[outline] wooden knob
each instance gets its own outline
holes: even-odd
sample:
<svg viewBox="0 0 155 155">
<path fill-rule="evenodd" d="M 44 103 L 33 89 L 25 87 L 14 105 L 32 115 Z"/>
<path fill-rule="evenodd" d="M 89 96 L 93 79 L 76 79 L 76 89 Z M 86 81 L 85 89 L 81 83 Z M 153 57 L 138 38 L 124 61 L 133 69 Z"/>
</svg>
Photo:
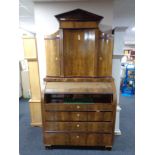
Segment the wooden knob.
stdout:
<svg viewBox="0 0 155 155">
<path fill-rule="evenodd" d="M 99 57 L 100 62 L 102 59 L 102 57 Z"/>
<path fill-rule="evenodd" d="M 78 117 L 80 117 L 80 114 L 77 114 Z"/>
<path fill-rule="evenodd" d="M 78 104 L 77 109 L 80 109 L 80 106 Z"/>
<path fill-rule="evenodd" d="M 78 40 L 80 40 L 80 35 L 78 33 Z"/>
<path fill-rule="evenodd" d="M 77 123 L 77 127 L 80 127 L 79 123 L 78 125 Z"/>
<path fill-rule="evenodd" d="M 56 56 L 55 60 L 57 61 L 58 59 Z"/>
<path fill-rule="evenodd" d="M 77 134 L 76 138 L 78 139 L 79 137 Z"/>
</svg>

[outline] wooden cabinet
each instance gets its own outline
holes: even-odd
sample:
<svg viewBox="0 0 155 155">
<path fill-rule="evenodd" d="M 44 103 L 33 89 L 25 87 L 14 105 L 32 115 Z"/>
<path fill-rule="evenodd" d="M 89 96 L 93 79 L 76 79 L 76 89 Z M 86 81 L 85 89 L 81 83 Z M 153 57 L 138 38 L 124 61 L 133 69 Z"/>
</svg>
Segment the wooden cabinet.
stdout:
<svg viewBox="0 0 155 155">
<path fill-rule="evenodd" d="M 36 38 L 31 36 L 24 35 L 23 38 L 24 56 L 26 60 L 27 58 L 28 63 L 29 75 L 30 89 L 31 95 L 31 99 L 29 101 L 30 115 L 31 125 L 34 126 L 40 126 L 42 125 L 41 108 L 41 95 L 40 84 L 39 71 L 38 58 L 37 53 Z"/>
<path fill-rule="evenodd" d="M 61 61 L 60 56 L 60 39 L 55 37 L 52 38 L 48 39 L 50 38 L 45 39 L 46 55 L 46 66 L 47 66 L 46 70 L 47 76 L 60 76 L 60 59 Z"/>
<path fill-rule="evenodd" d="M 60 30 L 51 35 L 45 36 L 46 60 L 46 69 L 47 73 L 45 79 L 45 88 L 42 94 L 42 108 L 43 130 L 43 138 L 45 146 L 55 146 L 60 145 L 73 146 L 103 146 L 111 148 L 113 143 L 115 122 L 116 104 L 116 93 L 114 80 L 111 76 L 112 68 L 112 57 L 113 39 L 111 34 L 103 34 L 98 28 L 99 21 L 104 17 L 79 9 L 78 9 L 65 13 L 56 15 L 60 25 Z"/>
<path fill-rule="evenodd" d="M 44 138 L 44 142 L 45 146 L 54 145 L 82 146 L 99 146 L 112 147 L 114 135 L 115 116 L 116 110 L 116 94 L 115 89 L 114 82 L 111 78 L 111 81 L 107 82 L 47 82 L 44 91 L 42 101 L 43 130 Z M 55 140 L 56 137 L 58 137 L 58 140 Z"/>
<path fill-rule="evenodd" d="M 85 15 L 87 13 L 80 10 L 74 11 L 69 13 L 73 13 L 72 17 L 68 17 L 68 15 L 61 14 L 56 16 L 60 23 L 60 30 L 55 33 L 51 35 L 45 35 L 46 61 L 46 73 L 47 77 L 45 78 L 52 77 L 99 77 L 112 76 L 112 56 L 113 42 L 113 38 L 112 34 L 103 33 L 99 30 L 98 26 L 99 22 L 103 17 L 96 15 L 89 14 Z M 88 16 L 88 19 L 83 18 Z M 78 13 L 80 16 L 76 17 Z"/>
<path fill-rule="evenodd" d="M 113 38 L 112 36 L 108 36 L 108 38 L 105 34 L 104 36 L 103 33 L 100 33 L 99 42 L 98 57 L 97 56 L 98 60 L 97 59 L 98 63 L 98 76 L 112 76 L 112 58 L 113 42 Z"/>
</svg>

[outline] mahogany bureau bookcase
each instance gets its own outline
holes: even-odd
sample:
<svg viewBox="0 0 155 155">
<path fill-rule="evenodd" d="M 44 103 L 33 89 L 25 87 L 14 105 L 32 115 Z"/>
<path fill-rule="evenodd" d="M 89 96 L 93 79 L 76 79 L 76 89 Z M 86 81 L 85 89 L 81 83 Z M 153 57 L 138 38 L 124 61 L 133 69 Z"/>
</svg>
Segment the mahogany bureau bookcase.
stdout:
<svg viewBox="0 0 155 155">
<path fill-rule="evenodd" d="M 109 148 L 112 148 L 114 136 L 116 105 L 116 93 L 114 81 L 112 77 L 112 59 L 113 39 L 112 35 L 103 34 L 99 29 L 98 26 L 103 17 L 80 9 L 74 10 L 54 16 L 58 19 L 60 26 L 59 30 L 54 34 L 45 36 L 46 60 L 46 68 L 45 87 L 42 92 L 42 109 L 43 131 L 43 139 L 45 147 L 54 146 L 97 146 Z"/>
</svg>

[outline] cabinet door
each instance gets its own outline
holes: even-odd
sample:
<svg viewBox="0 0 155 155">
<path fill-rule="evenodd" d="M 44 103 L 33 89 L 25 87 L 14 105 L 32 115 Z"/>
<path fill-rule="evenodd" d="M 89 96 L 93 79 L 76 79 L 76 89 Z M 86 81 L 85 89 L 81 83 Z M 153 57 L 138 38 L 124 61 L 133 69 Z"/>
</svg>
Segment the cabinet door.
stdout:
<svg viewBox="0 0 155 155">
<path fill-rule="evenodd" d="M 113 43 L 113 39 L 111 38 L 105 37 L 103 37 L 99 39 L 99 43 L 98 58 L 98 76 L 111 76 L 112 74 L 112 57 Z"/>
<path fill-rule="evenodd" d="M 60 52 L 59 50 L 60 46 L 59 48 L 60 44 L 60 39 L 58 38 L 54 38 L 52 39 L 45 39 L 46 56 L 46 75 L 49 76 L 60 76 Z"/>
<path fill-rule="evenodd" d="M 64 76 L 95 76 L 96 54 L 97 47 L 96 46 L 96 38 L 97 30 L 95 29 L 86 29 L 80 30 L 82 29 L 79 29 L 75 30 L 64 30 L 64 43 L 63 54 L 64 60 L 63 64 L 64 68 Z"/>
</svg>

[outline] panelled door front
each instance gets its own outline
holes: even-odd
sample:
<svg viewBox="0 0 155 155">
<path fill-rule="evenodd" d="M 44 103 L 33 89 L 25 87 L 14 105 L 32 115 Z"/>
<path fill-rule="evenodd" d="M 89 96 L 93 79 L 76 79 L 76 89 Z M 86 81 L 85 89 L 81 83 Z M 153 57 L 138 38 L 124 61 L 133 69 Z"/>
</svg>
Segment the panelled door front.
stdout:
<svg viewBox="0 0 155 155">
<path fill-rule="evenodd" d="M 46 56 L 46 72 L 47 76 L 60 76 L 60 51 L 59 46 L 60 48 L 60 42 L 59 38 L 52 38 L 50 39 L 45 39 Z"/>
<path fill-rule="evenodd" d="M 96 59 L 97 61 L 96 55 L 97 51 L 96 42 L 96 36 L 97 30 L 95 29 L 73 29 L 75 30 L 67 29 L 69 30 L 65 29 L 63 35 L 64 41 L 63 45 L 64 45 L 63 51 L 64 63 L 63 61 L 64 71 L 64 76 L 84 76 L 82 77 L 91 76 L 95 76 L 96 72 Z"/>
<path fill-rule="evenodd" d="M 100 37 L 99 41 L 98 56 L 98 76 L 112 76 L 112 59 L 113 43 L 113 38 L 111 37 L 101 36 L 103 37 Z"/>
</svg>

